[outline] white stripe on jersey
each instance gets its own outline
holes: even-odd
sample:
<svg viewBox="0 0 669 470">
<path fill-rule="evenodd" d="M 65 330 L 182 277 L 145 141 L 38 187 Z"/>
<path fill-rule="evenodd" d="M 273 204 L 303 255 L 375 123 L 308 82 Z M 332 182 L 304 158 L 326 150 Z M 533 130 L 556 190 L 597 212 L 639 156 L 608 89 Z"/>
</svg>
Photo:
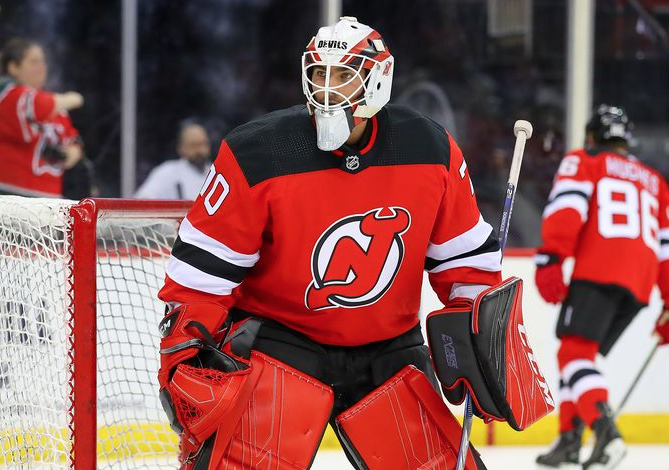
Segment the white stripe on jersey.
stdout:
<svg viewBox="0 0 669 470">
<path fill-rule="evenodd" d="M 438 273 L 450 269 L 460 267 L 469 267 L 486 271 L 501 271 L 501 249 L 494 252 L 487 252 L 468 257 L 460 258 L 442 263 L 427 272 L 432 273 Z"/>
<path fill-rule="evenodd" d="M 660 250 L 658 255 L 658 259 L 660 262 L 665 261 L 669 259 L 669 228 L 664 228 L 659 230 L 658 236 L 660 244 Z"/>
<path fill-rule="evenodd" d="M 35 94 L 36 94 L 34 90 L 30 90 L 27 94 L 26 107 L 26 116 L 29 122 L 36 122 L 35 114 L 34 105 Z"/>
<path fill-rule="evenodd" d="M 195 246 L 210 253 L 218 258 L 235 265 L 242 267 L 249 268 L 255 265 L 259 258 L 259 252 L 251 254 L 245 254 L 237 252 L 233 250 L 224 244 L 205 234 L 193 226 L 187 218 L 184 218 L 179 229 L 179 237 L 184 242 Z"/>
<path fill-rule="evenodd" d="M 658 236 L 660 244 L 660 250 L 658 256 L 658 261 L 665 261 L 669 259 L 669 228 L 664 228 L 659 230 Z"/>
<path fill-rule="evenodd" d="M 568 362 L 570 363 L 566 364 L 561 373 L 564 383 L 568 384 L 574 374 L 580 370 L 585 369 L 593 369 L 597 370 L 594 362 L 589 360 L 582 359 L 579 359 Z"/>
<path fill-rule="evenodd" d="M 660 250 L 658 255 L 658 259 L 660 262 L 664 261 L 669 260 L 669 244 L 664 244 L 660 245 Z"/>
<path fill-rule="evenodd" d="M 174 281 L 183 286 L 196 290 L 216 295 L 230 295 L 233 289 L 239 285 L 226 279 L 208 274 L 188 264 L 181 261 L 173 256 L 170 256 L 165 273 Z"/>
<path fill-rule="evenodd" d="M 587 199 L 579 195 L 573 194 L 568 195 L 560 196 L 553 201 L 546 205 L 543 214 L 543 219 L 545 219 L 557 211 L 568 208 L 576 210 L 584 223 L 587 219 L 588 215 L 588 207 L 589 203 Z"/>
<path fill-rule="evenodd" d="M 470 229 L 464 232 L 460 235 L 452 239 L 441 244 L 428 243 L 427 257 L 437 260 L 445 260 L 474 250 L 482 245 L 488 238 L 492 231 L 492 226 L 486 222 L 481 215 L 477 223 Z"/>
<path fill-rule="evenodd" d="M 594 187 L 592 182 L 586 181 L 580 181 L 569 179 L 564 179 L 556 182 L 553 187 L 549 195 L 548 200 L 550 201 L 554 199 L 557 194 L 569 191 L 578 191 L 584 193 L 588 198 L 592 195 Z"/>
<path fill-rule="evenodd" d="M 490 285 L 473 284 L 454 283 L 451 289 L 451 292 L 449 296 L 449 300 L 458 297 L 462 297 L 474 300 L 480 293 L 492 286 L 488 286 Z"/>
<path fill-rule="evenodd" d="M 571 387 L 573 401 L 577 401 L 580 397 L 580 396 L 589 391 L 595 389 L 603 389 L 608 390 L 608 385 L 605 379 L 602 375 L 598 374 L 591 374 L 593 375 L 588 375 L 581 378 Z"/>
<path fill-rule="evenodd" d="M 28 111 L 27 110 L 28 92 L 27 92 L 20 95 L 17 101 L 17 116 L 20 126 L 22 133 L 23 138 L 26 143 L 30 142 L 32 140 L 33 136 L 29 126 L 29 123 L 27 115 Z"/>
</svg>

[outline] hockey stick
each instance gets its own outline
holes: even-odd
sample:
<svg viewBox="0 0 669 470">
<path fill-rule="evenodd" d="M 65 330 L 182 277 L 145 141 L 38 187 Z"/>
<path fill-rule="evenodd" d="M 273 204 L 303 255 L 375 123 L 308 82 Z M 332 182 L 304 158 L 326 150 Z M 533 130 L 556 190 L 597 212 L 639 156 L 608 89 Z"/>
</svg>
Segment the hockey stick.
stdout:
<svg viewBox="0 0 669 470">
<path fill-rule="evenodd" d="M 516 138 L 508 181 L 506 191 L 506 196 L 500 224 L 499 237 L 500 248 L 502 253 L 502 258 L 506 243 L 512 211 L 526 140 L 530 138 L 533 130 L 531 125 L 528 121 L 522 120 L 517 120 L 514 125 L 514 134 Z M 463 420 L 463 429 L 457 463 L 456 470 L 464 470 L 469 445 L 473 416 L 473 412 L 470 393 L 467 391 L 465 399 L 465 408 Z"/>
<path fill-rule="evenodd" d="M 623 397 L 613 415 L 614 418 L 618 416 L 638 383 L 641 377 L 647 368 L 655 354 L 659 346 L 659 341 L 656 341 L 653 347 L 648 355 L 639 371 L 629 386 L 627 391 Z"/>
<path fill-rule="evenodd" d="M 506 195 L 500 226 L 499 238 L 502 255 L 505 247 L 516 189 L 518 182 L 526 140 L 530 138 L 533 130 L 532 126 L 528 121 L 522 120 L 516 120 L 514 127 L 514 132 L 516 139 L 507 186 Z"/>
</svg>

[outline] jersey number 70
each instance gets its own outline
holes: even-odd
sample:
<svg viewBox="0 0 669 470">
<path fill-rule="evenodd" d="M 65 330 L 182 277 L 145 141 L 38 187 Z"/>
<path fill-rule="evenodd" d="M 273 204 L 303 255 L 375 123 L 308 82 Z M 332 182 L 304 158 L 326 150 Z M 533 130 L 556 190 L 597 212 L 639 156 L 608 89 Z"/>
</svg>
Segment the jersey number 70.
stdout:
<svg viewBox="0 0 669 470">
<path fill-rule="evenodd" d="M 222 174 L 216 172 L 214 165 L 212 165 L 198 195 L 203 196 L 207 193 L 204 199 L 204 205 L 207 212 L 212 217 L 220 207 L 230 192 L 230 188 L 229 184 Z"/>
</svg>

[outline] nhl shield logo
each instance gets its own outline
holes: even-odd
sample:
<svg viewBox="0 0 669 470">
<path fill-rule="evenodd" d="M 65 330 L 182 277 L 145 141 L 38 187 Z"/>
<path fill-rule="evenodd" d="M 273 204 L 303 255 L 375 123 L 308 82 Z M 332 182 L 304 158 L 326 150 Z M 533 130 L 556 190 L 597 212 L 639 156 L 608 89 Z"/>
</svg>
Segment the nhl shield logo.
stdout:
<svg viewBox="0 0 669 470">
<path fill-rule="evenodd" d="M 347 156 L 346 159 L 346 168 L 351 171 L 355 171 L 356 170 L 360 167 L 360 163 L 359 158 L 356 154 L 352 156 Z"/>
</svg>

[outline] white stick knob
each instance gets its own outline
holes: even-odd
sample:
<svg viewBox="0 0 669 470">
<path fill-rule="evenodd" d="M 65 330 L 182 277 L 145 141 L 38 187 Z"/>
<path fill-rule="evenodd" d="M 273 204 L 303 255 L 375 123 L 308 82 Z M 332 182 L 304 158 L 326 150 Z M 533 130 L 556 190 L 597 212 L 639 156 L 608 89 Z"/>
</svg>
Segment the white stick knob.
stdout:
<svg viewBox="0 0 669 470">
<path fill-rule="evenodd" d="M 527 139 L 531 138 L 533 131 L 533 129 L 531 123 L 527 121 L 523 120 L 517 120 L 514 125 L 514 135 L 517 136 L 519 131 L 524 131 Z"/>
</svg>

